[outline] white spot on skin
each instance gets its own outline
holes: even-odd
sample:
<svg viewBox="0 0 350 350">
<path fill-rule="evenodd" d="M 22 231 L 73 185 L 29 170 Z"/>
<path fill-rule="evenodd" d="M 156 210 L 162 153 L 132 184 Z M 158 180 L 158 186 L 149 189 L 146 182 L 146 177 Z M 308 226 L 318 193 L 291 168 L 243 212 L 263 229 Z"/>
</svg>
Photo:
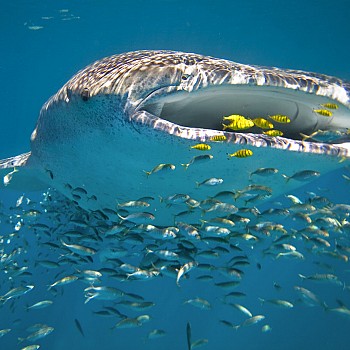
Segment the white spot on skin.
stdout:
<svg viewBox="0 0 350 350">
<path fill-rule="evenodd" d="M 31 138 L 31 141 L 34 141 L 36 139 L 37 133 L 37 129 L 35 128 L 32 133 L 31 136 L 30 140 Z"/>
<path fill-rule="evenodd" d="M 111 86 L 112 82 L 113 81 L 109 80 L 107 82 L 103 84 L 102 89 L 105 88 L 109 88 Z"/>
</svg>

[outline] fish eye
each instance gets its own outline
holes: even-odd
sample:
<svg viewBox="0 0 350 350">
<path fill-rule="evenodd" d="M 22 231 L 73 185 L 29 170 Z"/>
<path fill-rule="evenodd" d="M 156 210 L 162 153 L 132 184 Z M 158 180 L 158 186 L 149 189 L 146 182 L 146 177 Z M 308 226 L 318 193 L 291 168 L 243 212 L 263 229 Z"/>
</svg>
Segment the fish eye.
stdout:
<svg viewBox="0 0 350 350">
<path fill-rule="evenodd" d="M 84 88 L 81 93 L 81 97 L 83 101 L 87 101 L 90 97 L 89 89 L 88 88 Z"/>
<path fill-rule="evenodd" d="M 191 76 L 188 74 L 183 74 L 181 78 L 181 80 L 185 81 L 186 80 Z"/>
</svg>

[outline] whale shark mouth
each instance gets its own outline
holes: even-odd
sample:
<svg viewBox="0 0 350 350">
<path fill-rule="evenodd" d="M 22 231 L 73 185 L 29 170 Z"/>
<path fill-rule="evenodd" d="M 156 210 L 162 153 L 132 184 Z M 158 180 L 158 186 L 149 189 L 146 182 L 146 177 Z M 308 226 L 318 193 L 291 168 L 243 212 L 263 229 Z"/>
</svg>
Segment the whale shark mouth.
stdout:
<svg viewBox="0 0 350 350">
<path fill-rule="evenodd" d="M 350 135 L 346 132 L 350 125 L 350 114 L 348 108 L 338 103 L 336 110 L 331 110 L 331 116 L 325 116 L 318 114 L 315 110 L 325 109 L 322 105 L 335 102 L 328 98 L 300 91 L 278 87 L 262 86 L 231 85 L 227 86 L 213 86 L 188 93 L 183 91 L 176 91 L 172 93 L 161 95 L 161 88 L 153 94 L 158 97 L 148 97 L 139 105 L 138 110 L 144 110 L 157 117 L 184 127 L 223 131 L 223 117 L 234 114 L 241 115 L 249 119 L 263 118 L 273 123 L 275 129 L 283 132 L 283 137 L 293 140 L 300 140 L 313 133 L 331 131 L 331 136 L 322 140 L 316 137 L 311 141 L 330 143 L 338 143 L 347 142 Z M 285 115 L 292 121 L 289 123 L 276 123 L 268 117 L 276 115 Z M 262 128 L 254 127 L 236 132 L 244 133 L 262 134 Z"/>
</svg>

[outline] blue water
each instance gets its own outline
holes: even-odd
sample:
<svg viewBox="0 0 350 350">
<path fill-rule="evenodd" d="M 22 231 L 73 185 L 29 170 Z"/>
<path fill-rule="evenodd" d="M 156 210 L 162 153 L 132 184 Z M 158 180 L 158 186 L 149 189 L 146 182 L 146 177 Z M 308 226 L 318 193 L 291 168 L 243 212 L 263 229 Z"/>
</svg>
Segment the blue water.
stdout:
<svg viewBox="0 0 350 350">
<path fill-rule="evenodd" d="M 0 98 L 1 104 L 0 159 L 29 151 L 29 139 L 42 104 L 80 69 L 95 60 L 112 54 L 141 49 L 172 49 L 220 57 L 243 63 L 290 68 L 319 72 L 350 80 L 349 61 L 350 9 L 347 1 L 174 1 L 148 1 L 8 1 L 0 0 Z M 42 310 L 26 311 L 24 307 L 47 297 L 46 286 L 55 280 L 55 272 L 39 269 L 33 264 L 40 254 L 55 254 L 40 246 L 28 230 L 20 230 L 28 236 L 28 252 L 20 255 L 20 266 L 27 265 L 33 274 L 31 280 L 35 287 L 33 291 L 0 308 L 0 329 L 11 328 L 11 332 L 0 339 L 0 349 L 8 350 L 19 349 L 28 344 L 18 345 L 16 338 L 26 336 L 25 328 L 36 323 L 44 323 L 54 326 L 55 332 L 36 342 L 44 349 L 107 349 L 175 349 L 186 349 L 186 322 L 192 322 L 192 339 L 206 338 L 210 342 L 203 348 L 212 349 L 348 349 L 350 319 L 324 310 L 320 307 L 309 307 L 299 302 L 293 286 L 302 284 L 298 273 L 309 275 L 323 270 L 315 268 L 314 261 L 323 260 L 316 257 L 307 261 L 275 260 L 251 249 L 252 263 L 245 271 L 245 277 L 239 289 L 247 294 L 247 298 L 238 301 L 256 313 L 266 315 L 264 322 L 235 331 L 219 323 L 222 318 L 237 325 L 245 319 L 244 315 L 222 304 L 219 299 L 223 293 L 209 283 L 195 281 L 195 272 L 177 288 L 173 279 L 162 278 L 149 282 L 132 282 L 122 288 L 154 302 L 158 305 L 150 311 L 152 321 L 137 329 L 111 329 L 119 319 L 98 317 L 92 313 L 108 303 L 94 300 L 84 305 L 83 284 L 66 285 L 54 298 L 54 305 Z M 341 176 L 343 172 L 337 172 L 302 190 L 297 195 L 305 196 L 305 190 L 317 191 L 320 187 L 328 190 L 327 195 L 334 203 L 349 203 L 349 184 Z M 303 285 L 318 294 L 333 307 L 337 307 L 337 298 L 350 307 L 350 293 L 340 286 L 329 284 L 314 284 L 306 280 Z M 287 299 L 295 302 L 295 308 L 287 310 L 259 304 L 258 297 Z M 326 261 L 346 285 L 350 284 L 348 264 L 335 259 Z M 184 305 L 183 301 L 197 296 L 210 300 L 213 309 L 207 311 Z M 144 340 L 148 332 L 156 328 L 164 329 L 167 335 L 159 339 Z M 1 192 L 0 198 L 7 205 L 13 206 L 19 194 Z M 13 228 L 2 219 L 0 235 Z M 85 336 L 80 334 L 74 323 L 75 318 L 81 323 Z M 0 282 L 0 295 L 6 293 L 9 284 Z M 261 326 L 267 323 L 272 327 L 272 332 L 262 333 Z M 273 286 L 273 280 L 283 287 L 277 291 Z M 29 29 L 34 26 L 44 27 L 37 30 Z M 21 244 L 19 239 L 9 245 Z M 33 198 L 40 198 L 40 194 L 33 194 Z M 3 272 L 0 278 L 7 279 Z M 261 270 L 255 265 L 260 262 Z"/>
</svg>

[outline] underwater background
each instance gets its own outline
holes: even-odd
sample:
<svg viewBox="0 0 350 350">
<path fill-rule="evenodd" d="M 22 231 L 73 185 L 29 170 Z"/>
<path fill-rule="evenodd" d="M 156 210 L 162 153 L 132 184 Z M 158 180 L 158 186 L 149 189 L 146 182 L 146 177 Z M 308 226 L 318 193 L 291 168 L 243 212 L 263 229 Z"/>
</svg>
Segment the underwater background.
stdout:
<svg viewBox="0 0 350 350">
<path fill-rule="evenodd" d="M 93 61 L 108 55 L 142 49 L 166 49 L 197 53 L 231 60 L 242 63 L 318 72 L 350 80 L 349 62 L 350 8 L 348 1 L 174 1 L 16 1 L 0 1 L 0 98 L 1 102 L 0 159 L 29 151 L 29 140 L 42 104 L 62 86 L 73 74 Z M 41 254 L 51 254 L 29 228 L 23 227 L 14 239 L 2 241 L 1 251 L 8 253 L 24 245 L 21 237 L 26 236 L 25 251 L 11 260 L 28 267 L 29 274 L 23 279 L 36 287 L 29 293 L 7 302 L 0 307 L 0 329 L 12 329 L 9 333 L 0 337 L 0 350 L 21 349 L 31 342 L 18 343 L 18 339 L 28 336 L 26 329 L 33 324 L 42 323 L 55 327 L 52 333 L 36 341 L 44 349 L 127 349 L 187 349 L 186 326 L 190 321 L 192 332 L 192 340 L 203 339 L 202 346 L 207 349 L 307 349 L 313 347 L 319 349 L 348 349 L 350 338 L 350 315 L 340 315 L 322 307 L 303 303 L 293 288 L 296 284 L 310 289 L 332 308 L 350 304 L 350 271 L 348 263 L 340 259 L 328 259 L 317 256 L 304 260 L 274 259 L 246 246 L 250 264 L 244 268 L 245 277 L 238 289 L 246 294 L 245 298 L 234 302 L 244 305 L 255 314 L 266 315 L 262 323 L 234 330 L 219 321 L 226 320 L 235 325 L 243 323 L 247 316 L 222 302 L 222 296 L 230 291 L 221 291 L 211 282 L 197 281 L 195 272 L 178 287 L 173 279 L 165 277 L 149 281 L 134 281 L 125 285 L 114 280 L 112 284 L 156 304 L 152 309 L 140 312 L 152 315 L 151 321 L 135 328 L 120 329 L 113 327 L 120 319 L 115 316 L 104 317 L 95 313 L 108 303 L 97 300 L 84 304 L 84 289 L 89 285 L 76 283 L 60 287 L 55 294 L 49 294 L 46 287 L 55 281 L 56 273 L 37 265 Z M 324 193 L 332 203 L 349 204 L 350 183 L 341 176 L 350 172 L 347 168 L 323 177 L 292 193 L 302 198 L 309 198 L 307 192 Z M 309 276 L 324 270 L 337 276 L 342 283 L 314 283 L 302 280 L 297 274 Z M 0 295 L 4 295 L 12 286 L 9 280 L 21 281 L 22 276 L 9 278 L 1 264 Z M 0 196 L 4 208 L 15 205 L 20 193 L 1 191 Z M 261 302 L 259 298 L 289 300 L 294 304 L 294 308 L 275 307 Z M 211 302 L 210 310 L 193 307 L 183 302 L 200 296 Z M 27 306 L 48 298 L 54 301 L 48 308 L 27 311 Z M 2 210 L 0 236 L 7 236 L 13 229 Z M 152 338 L 148 333 L 155 329 L 164 329 L 165 335 Z M 39 202 L 42 198 L 41 194 L 27 194 L 30 198 Z M 262 333 L 261 327 L 268 324 L 272 329 Z M 292 229 L 294 224 L 286 221 L 285 228 Z M 120 308 L 123 313 L 138 314 L 133 311 Z M 269 208 L 265 203 L 259 210 Z"/>
</svg>

